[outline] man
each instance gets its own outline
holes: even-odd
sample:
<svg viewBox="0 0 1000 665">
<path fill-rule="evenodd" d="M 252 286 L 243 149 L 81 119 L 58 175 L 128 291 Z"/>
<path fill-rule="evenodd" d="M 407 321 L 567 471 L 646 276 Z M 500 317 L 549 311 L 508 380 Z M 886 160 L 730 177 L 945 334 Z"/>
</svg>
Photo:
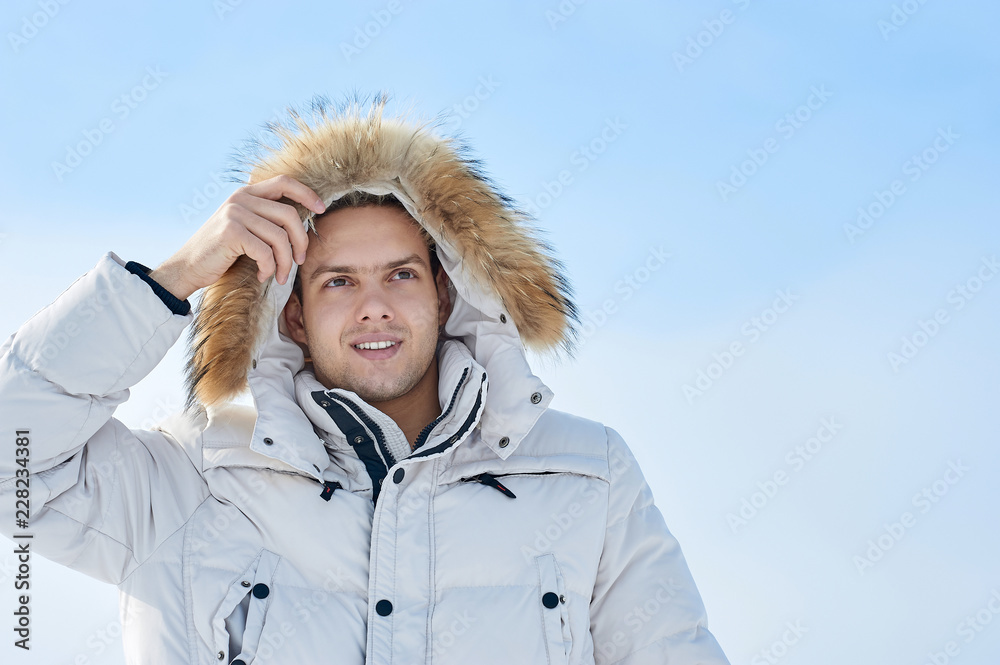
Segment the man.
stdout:
<svg viewBox="0 0 1000 665">
<path fill-rule="evenodd" d="M 553 394 L 527 367 L 524 345 L 540 350 L 571 346 L 576 315 L 567 280 L 519 213 L 450 142 L 384 113 L 384 97 L 367 109 L 319 106 L 309 122 L 299 117 L 249 164 L 249 184 L 237 190 L 179 251 L 154 271 L 111 253 L 0 346 L 0 410 L 3 422 L 30 433 L 32 530 L 36 552 L 120 587 L 128 663 L 642 663 L 726 663 L 678 545 L 668 531 L 632 453 L 616 431 L 598 423 L 547 408 Z M 111 416 L 133 386 L 155 366 L 192 319 L 187 408 L 150 431 L 131 430 Z M 17 466 L 9 455 L 0 459 L 1 527 L 11 534 Z M 186 298 L 204 288 L 197 317 Z M 254 407 L 233 402 L 248 387 Z M 67 330 L 57 349 L 50 340 Z"/>
</svg>

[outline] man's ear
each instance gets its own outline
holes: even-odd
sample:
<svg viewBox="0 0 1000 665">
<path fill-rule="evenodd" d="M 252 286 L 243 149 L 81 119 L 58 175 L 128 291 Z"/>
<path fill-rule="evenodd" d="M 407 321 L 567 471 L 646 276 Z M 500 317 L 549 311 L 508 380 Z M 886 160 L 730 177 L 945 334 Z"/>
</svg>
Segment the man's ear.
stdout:
<svg viewBox="0 0 1000 665">
<path fill-rule="evenodd" d="M 288 331 L 293 340 L 304 346 L 307 342 L 304 325 L 302 304 L 298 295 L 293 291 L 290 295 L 282 313 Z"/>
<path fill-rule="evenodd" d="M 443 327 L 451 314 L 452 304 L 449 292 L 449 279 L 446 272 L 443 267 L 439 266 L 435 279 L 438 298 L 439 312 L 439 327 Z"/>
</svg>

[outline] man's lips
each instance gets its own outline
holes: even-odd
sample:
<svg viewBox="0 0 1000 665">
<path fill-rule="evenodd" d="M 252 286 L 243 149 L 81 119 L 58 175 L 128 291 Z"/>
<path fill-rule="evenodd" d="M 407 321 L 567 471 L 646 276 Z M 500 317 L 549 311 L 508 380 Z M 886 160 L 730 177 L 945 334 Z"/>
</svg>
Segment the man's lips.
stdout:
<svg viewBox="0 0 1000 665">
<path fill-rule="evenodd" d="M 351 344 L 351 348 L 363 358 L 371 360 L 387 359 L 396 355 L 399 351 L 402 341 L 393 339 L 376 339 L 369 341 L 356 341 Z"/>
<path fill-rule="evenodd" d="M 389 333 L 384 332 L 382 333 L 369 333 L 357 336 L 356 338 L 353 338 L 349 344 L 353 346 L 365 343 L 384 342 L 401 342 L 401 339 Z"/>
</svg>

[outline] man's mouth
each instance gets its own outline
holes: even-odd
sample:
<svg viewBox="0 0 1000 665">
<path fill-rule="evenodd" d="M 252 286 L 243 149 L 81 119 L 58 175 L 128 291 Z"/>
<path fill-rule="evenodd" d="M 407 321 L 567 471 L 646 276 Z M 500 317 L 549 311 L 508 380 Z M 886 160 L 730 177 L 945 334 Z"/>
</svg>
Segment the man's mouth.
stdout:
<svg viewBox="0 0 1000 665">
<path fill-rule="evenodd" d="M 354 345 L 355 348 L 359 349 L 370 350 L 383 349 L 396 344 L 396 342 L 388 341 L 381 342 L 367 342 Z"/>
<path fill-rule="evenodd" d="M 362 357 L 369 360 L 378 360 L 391 358 L 398 353 L 402 342 L 390 341 L 379 341 L 377 342 L 365 342 L 352 345 L 356 352 Z"/>
</svg>

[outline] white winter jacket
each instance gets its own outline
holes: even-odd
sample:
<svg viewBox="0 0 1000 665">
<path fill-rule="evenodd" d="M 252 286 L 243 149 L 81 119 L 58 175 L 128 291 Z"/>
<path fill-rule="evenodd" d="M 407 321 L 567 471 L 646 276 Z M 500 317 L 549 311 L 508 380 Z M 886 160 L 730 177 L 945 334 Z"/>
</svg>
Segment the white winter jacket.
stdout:
<svg viewBox="0 0 1000 665">
<path fill-rule="evenodd" d="M 206 290 L 196 318 L 112 252 L 0 346 L 0 420 L 5 428 L 29 431 L 29 478 L 10 454 L 0 456 L 0 531 L 9 536 L 31 533 L 33 552 L 120 587 L 126 662 L 137 664 L 380 664 L 724 664 L 727 659 L 706 626 L 705 610 L 676 540 L 671 536 L 632 453 L 619 435 L 602 424 L 547 408 L 553 393 L 529 370 L 523 344 L 565 338 L 574 313 L 565 282 L 537 243 L 527 265 L 504 266 L 523 276 L 535 268 L 548 277 L 530 301 L 513 303 L 509 285 L 482 279 L 461 236 L 433 206 L 419 170 L 445 154 L 448 169 L 460 168 L 513 226 L 505 230 L 531 242 L 530 232 L 483 176 L 427 131 L 383 120 L 380 106 L 365 119 L 351 109 L 334 118 L 323 110 L 311 149 L 363 127 L 371 150 L 391 153 L 358 157 L 373 168 L 360 181 L 340 154 L 337 178 L 286 169 L 330 202 L 352 187 L 396 195 L 430 232 L 452 284 L 454 308 L 439 347 L 441 412 L 412 453 L 396 423 L 349 391 L 323 388 L 279 318 L 292 284 L 221 281 Z M 189 407 L 149 431 L 131 429 L 112 416 L 134 385 L 152 370 L 193 320 Z M 246 348 L 205 351 L 213 331 L 230 324 L 250 332 Z M 30 528 L 22 533 L 15 527 L 15 492 L 30 482 Z M 254 310 L 235 317 L 228 294 L 259 287 Z M 254 407 L 231 401 L 241 388 L 250 388 Z M 525 321 L 533 309 L 556 324 Z M 486 247 L 503 264 L 502 246 Z M 269 164 L 289 152 L 290 137 Z M 255 169 L 251 181 L 271 175 Z M 407 141 L 389 139 L 405 129 Z"/>
</svg>

